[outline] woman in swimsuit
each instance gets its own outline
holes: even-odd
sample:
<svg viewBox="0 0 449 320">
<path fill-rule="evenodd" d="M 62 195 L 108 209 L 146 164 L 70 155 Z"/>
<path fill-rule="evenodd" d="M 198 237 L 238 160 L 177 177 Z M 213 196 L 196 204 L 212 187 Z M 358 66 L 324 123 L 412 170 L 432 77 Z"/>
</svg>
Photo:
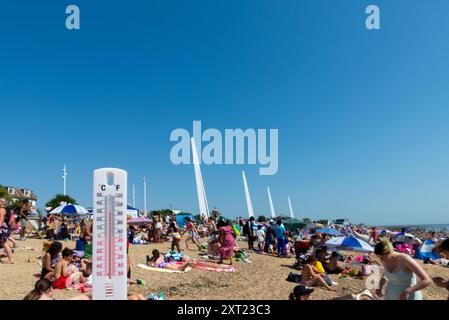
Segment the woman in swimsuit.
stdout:
<svg viewBox="0 0 449 320">
<path fill-rule="evenodd" d="M 192 240 L 193 244 L 194 242 L 198 248 L 199 252 L 201 250 L 200 246 L 197 240 L 198 234 L 198 230 L 194 224 L 189 217 L 184 218 L 187 222 L 187 227 L 186 227 L 188 235 L 187 236 L 185 240 L 186 246 L 186 250 L 189 250 L 188 243 L 189 240 Z"/>
<path fill-rule="evenodd" d="M 73 284 L 79 283 L 83 278 L 83 273 L 76 269 L 69 270 L 69 264 L 72 260 L 73 254 L 73 250 L 66 248 L 62 251 L 62 258 L 57 264 L 55 268 L 55 277 L 56 279 L 53 283 L 53 289 L 62 289 L 69 288 Z"/>
<path fill-rule="evenodd" d="M 59 260 L 59 255 L 62 250 L 62 244 L 59 242 L 53 242 L 50 246 L 48 250 L 44 255 L 42 259 L 42 264 L 41 279 L 44 278 L 51 280 L 55 276 L 54 271 L 55 271 L 55 267 Z"/>
<path fill-rule="evenodd" d="M 382 289 L 388 279 L 388 284 L 385 293 L 385 300 L 422 300 L 422 295 L 421 290 L 425 288 L 431 284 L 432 280 L 424 270 L 413 258 L 406 254 L 394 252 L 394 248 L 388 240 L 383 240 L 375 246 L 374 253 L 379 257 L 385 269 L 384 275 L 380 281 L 379 288 L 375 291 L 379 297 L 383 297 Z"/>
<path fill-rule="evenodd" d="M 152 267 L 156 268 L 160 268 L 178 271 L 184 271 L 187 267 L 191 266 L 191 263 L 187 262 L 186 262 L 182 264 L 177 264 L 173 262 L 165 262 L 164 257 L 160 255 L 160 251 L 156 249 L 152 251 L 152 256 L 150 259 L 147 255 L 147 264 Z"/>
<path fill-rule="evenodd" d="M 314 266 L 317 260 L 316 256 L 312 255 L 306 262 L 306 265 L 303 267 L 301 275 L 301 281 L 303 285 L 307 286 L 311 286 L 320 285 L 326 288 L 327 290 L 332 291 L 336 291 L 335 289 L 328 285 L 319 271 Z"/>
</svg>

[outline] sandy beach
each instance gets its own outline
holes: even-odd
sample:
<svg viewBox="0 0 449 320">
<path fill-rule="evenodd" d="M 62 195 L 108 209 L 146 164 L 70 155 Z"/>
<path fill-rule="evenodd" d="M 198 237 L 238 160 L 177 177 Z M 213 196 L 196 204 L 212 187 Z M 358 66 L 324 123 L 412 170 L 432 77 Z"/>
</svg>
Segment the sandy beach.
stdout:
<svg viewBox="0 0 449 320">
<path fill-rule="evenodd" d="M 140 263 L 145 263 L 145 256 L 155 249 L 165 252 L 169 251 L 169 242 L 161 244 L 131 245 L 130 252 L 132 263 L 132 279 L 141 278 L 146 282 L 146 286 L 132 285 L 129 290 L 130 293 L 141 293 L 145 295 L 154 292 L 162 291 L 168 300 L 199 300 L 203 299 L 220 300 L 246 299 L 253 300 L 259 299 L 266 300 L 286 300 L 291 290 L 295 287 L 294 283 L 285 280 L 290 272 L 300 273 L 292 268 L 295 258 L 281 258 L 251 253 L 250 258 L 253 263 L 236 262 L 236 273 L 218 273 L 195 269 L 183 274 L 173 274 L 148 271 L 135 267 Z M 0 264 L 0 282 L 2 286 L 0 293 L 0 299 L 13 300 L 20 300 L 32 289 L 36 280 L 33 274 L 40 273 L 41 267 L 38 262 L 42 254 L 42 248 L 43 240 L 29 239 L 25 241 L 18 242 L 19 246 L 14 255 L 16 261 L 14 265 Z M 365 287 L 365 281 L 353 278 L 340 278 L 336 275 L 331 275 L 332 280 L 337 281 L 336 292 L 330 292 L 317 287 L 314 294 L 316 299 L 331 299 L 362 291 Z M 447 300 L 448 293 L 445 289 L 439 288 L 433 284 L 423 291 L 424 300 Z M 436 265 L 423 264 L 424 268 L 431 277 L 439 276 L 449 280 L 449 268 Z M 81 294 L 77 290 L 56 290 L 55 299 L 62 299 L 71 297 Z M 187 255 L 192 258 L 200 258 L 197 249 L 186 251 Z M 75 243 L 71 241 L 64 241 L 63 245 L 74 249 Z M 240 243 L 241 247 L 246 248 L 246 243 Z M 34 251 L 25 248 L 34 248 Z"/>
</svg>

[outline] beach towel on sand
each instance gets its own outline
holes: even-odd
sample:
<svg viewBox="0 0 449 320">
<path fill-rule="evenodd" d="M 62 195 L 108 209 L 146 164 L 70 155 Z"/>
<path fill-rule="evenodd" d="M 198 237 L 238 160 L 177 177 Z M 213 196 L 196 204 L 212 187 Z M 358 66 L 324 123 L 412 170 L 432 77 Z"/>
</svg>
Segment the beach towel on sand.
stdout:
<svg viewBox="0 0 449 320">
<path fill-rule="evenodd" d="M 196 269 L 207 270 L 205 271 L 216 272 L 235 272 L 236 270 L 236 268 L 232 266 L 228 267 L 218 268 L 220 267 L 215 267 L 201 266 L 201 264 L 196 264 L 195 267 Z"/>
<path fill-rule="evenodd" d="M 177 270 L 172 270 L 168 269 L 151 267 L 144 264 L 138 264 L 137 267 L 146 270 L 159 272 L 170 273 L 184 273 L 189 271 L 192 269 L 189 267 L 185 269 L 187 270 L 183 271 Z"/>
</svg>

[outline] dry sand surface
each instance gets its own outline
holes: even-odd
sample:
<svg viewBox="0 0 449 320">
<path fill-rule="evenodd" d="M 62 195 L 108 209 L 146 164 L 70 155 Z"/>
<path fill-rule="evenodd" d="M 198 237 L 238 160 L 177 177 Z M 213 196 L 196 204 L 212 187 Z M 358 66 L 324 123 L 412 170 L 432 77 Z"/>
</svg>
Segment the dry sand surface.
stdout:
<svg viewBox="0 0 449 320">
<path fill-rule="evenodd" d="M 253 263 L 235 262 L 237 271 L 233 273 L 218 273 L 195 269 L 183 274 L 176 274 L 162 273 L 138 269 L 135 264 L 145 263 L 145 256 L 155 249 L 165 252 L 169 251 L 169 243 L 162 244 L 131 245 L 130 254 L 132 262 L 132 279 L 140 278 L 145 280 L 146 286 L 132 285 L 129 292 L 146 294 L 162 291 L 168 299 L 173 300 L 219 299 L 224 300 L 240 299 L 285 300 L 296 284 L 285 281 L 290 272 L 300 272 L 289 267 L 294 263 L 295 258 L 279 258 L 252 253 L 250 257 Z M 0 299 L 22 299 L 34 286 L 36 279 L 33 275 L 40 272 L 41 268 L 36 261 L 42 254 L 42 240 L 29 239 L 18 243 L 19 247 L 15 254 L 16 263 L 14 265 L 0 264 Z M 352 278 L 340 279 L 335 274 L 330 277 L 338 283 L 336 292 L 330 292 L 320 288 L 315 289 L 315 299 L 329 299 L 359 292 L 365 288 L 365 281 Z M 423 291 L 424 299 L 447 299 L 448 293 L 445 289 L 439 288 L 433 284 Z M 449 280 L 449 268 L 433 265 L 424 265 L 425 270 L 432 276 L 440 276 Z M 56 290 L 55 299 L 62 299 L 79 295 L 79 291 L 69 290 Z M 197 249 L 185 252 L 190 258 L 199 258 Z M 67 241 L 63 245 L 74 249 L 75 243 Z M 37 251 L 21 250 L 27 247 L 33 248 Z M 242 243 L 243 248 L 247 247 Z"/>
</svg>

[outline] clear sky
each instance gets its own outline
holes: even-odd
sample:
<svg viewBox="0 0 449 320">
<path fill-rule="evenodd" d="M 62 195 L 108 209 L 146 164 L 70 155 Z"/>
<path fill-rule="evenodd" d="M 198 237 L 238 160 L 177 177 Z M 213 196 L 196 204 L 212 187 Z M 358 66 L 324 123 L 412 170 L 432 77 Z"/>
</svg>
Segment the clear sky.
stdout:
<svg viewBox="0 0 449 320">
<path fill-rule="evenodd" d="M 270 215 L 266 187 L 270 186 L 275 208 L 279 212 L 288 213 L 287 195 L 291 200 L 297 217 L 326 218 L 348 217 L 351 221 L 376 224 L 419 223 L 448 223 L 449 203 L 449 1 L 397 0 L 393 1 L 333 0 L 226 0 L 30 1 L 4 1 L 0 6 L 0 99 L 2 143 L 0 166 L 0 184 L 31 188 L 37 193 L 40 207 L 55 194 L 63 191 L 62 168 L 66 162 L 69 170 L 68 193 L 86 207 L 92 205 L 92 173 L 94 169 L 111 166 L 126 169 L 129 174 L 129 188 L 136 183 L 138 208 L 143 208 L 142 177 L 148 178 L 148 208 L 156 209 L 173 207 L 192 212 L 198 212 L 193 166 L 174 166 L 170 160 L 170 132 L 177 127 L 192 130 L 192 120 L 201 120 L 204 128 L 269 128 L 279 129 L 279 172 L 273 176 L 259 176 L 258 165 L 203 166 L 202 171 L 209 205 L 218 207 L 227 216 L 247 215 L 241 172 L 246 170 L 255 213 Z M 68 31 L 65 27 L 65 6 L 76 3 L 81 8 L 81 31 Z M 381 8 L 381 30 L 369 31 L 365 28 L 365 7 L 374 3 Z"/>
</svg>

